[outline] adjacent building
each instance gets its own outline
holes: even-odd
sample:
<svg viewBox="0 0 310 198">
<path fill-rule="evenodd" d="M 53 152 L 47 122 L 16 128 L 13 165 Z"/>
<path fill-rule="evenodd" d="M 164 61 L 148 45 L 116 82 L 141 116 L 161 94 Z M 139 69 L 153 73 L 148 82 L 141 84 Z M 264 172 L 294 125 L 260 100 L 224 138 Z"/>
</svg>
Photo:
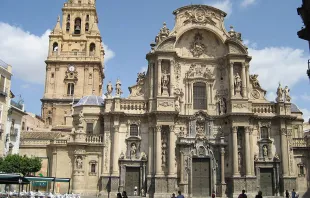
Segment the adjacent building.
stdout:
<svg viewBox="0 0 310 198">
<path fill-rule="evenodd" d="M 11 85 L 12 67 L 6 63 L 4 61 L 0 60 L 0 157 L 2 157 L 5 153 L 5 149 L 6 141 L 7 143 L 9 137 L 8 136 L 6 130 L 8 110 L 9 110 L 10 106 L 11 97 L 12 95 L 10 91 Z"/>
<path fill-rule="evenodd" d="M 258 190 L 263 190 L 265 196 L 280 196 L 287 190 L 296 189 L 302 195 L 307 189 L 308 172 L 307 145 L 303 137 L 303 125 L 302 112 L 292 103 L 288 86 L 278 85 L 276 102 L 266 100 L 266 92 L 260 84 L 257 74 L 250 74 L 251 57 L 242 41 L 241 33 L 235 31 L 232 26 L 228 32 L 224 25 L 226 13 L 218 9 L 205 5 L 192 5 L 182 7 L 174 11 L 175 25 L 171 30 L 164 23 L 151 46 L 150 52 L 146 56 L 148 63 L 147 72 L 138 74 L 135 85 L 129 87 L 130 95 L 126 98 L 122 97 L 121 79 L 106 84 L 107 92 L 104 100 L 101 96 L 104 75 L 102 62 L 104 53 L 102 49 L 95 4 L 95 0 L 70 0 L 64 4 L 62 19 L 58 19 L 56 26 L 50 36 L 50 44 L 46 70 L 45 92 L 42 101 L 42 115 L 50 131 L 23 132 L 21 136 L 20 153 L 48 159 L 50 177 L 72 177 L 71 190 L 75 193 L 94 195 L 115 196 L 117 192 L 125 190 L 130 195 L 153 197 L 170 197 L 173 192 L 180 190 L 188 197 L 201 197 L 210 196 L 213 191 L 220 197 L 233 197 L 245 189 L 249 197 L 255 195 Z M 60 192 L 66 192 L 68 186 L 60 184 Z"/>
</svg>

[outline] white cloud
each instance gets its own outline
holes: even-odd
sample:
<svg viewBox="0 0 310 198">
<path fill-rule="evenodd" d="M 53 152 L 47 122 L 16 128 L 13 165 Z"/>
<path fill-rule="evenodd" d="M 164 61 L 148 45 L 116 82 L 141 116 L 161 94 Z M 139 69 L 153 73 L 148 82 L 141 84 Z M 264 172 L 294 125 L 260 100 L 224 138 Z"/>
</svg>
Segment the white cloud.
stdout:
<svg viewBox="0 0 310 198">
<path fill-rule="evenodd" d="M 307 93 L 303 93 L 305 94 L 301 95 L 301 99 L 305 100 L 306 101 L 310 101 L 310 95 Z"/>
<path fill-rule="evenodd" d="M 214 0 L 214 1 L 210 3 L 208 2 L 204 3 L 206 4 L 219 9 L 227 13 L 227 16 L 231 15 L 232 11 L 232 4 L 231 0 Z"/>
<path fill-rule="evenodd" d="M 28 84 L 22 84 L 21 87 L 22 89 L 26 89 L 30 87 L 30 85 Z"/>
<path fill-rule="evenodd" d="M 105 63 L 109 61 L 111 59 L 115 57 L 115 52 L 111 50 L 108 46 L 109 45 L 104 45 L 106 44 L 102 43 L 103 45 L 105 54 L 104 59 Z"/>
<path fill-rule="evenodd" d="M 17 78 L 31 83 L 38 83 L 43 84 L 45 79 L 45 61 L 47 57 L 48 52 L 49 36 L 51 30 L 46 30 L 42 35 L 38 36 L 24 30 L 20 27 L 10 25 L 6 23 L 0 22 L 0 58 L 4 61 L 12 66 L 13 74 L 13 78 Z M 105 62 L 109 60 L 115 56 L 115 53 L 105 45 L 103 43 L 105 50 Z M 40 75 L 33 75 L 38 74 Z"/>
<path fill-rule="evenodd" d="M 255 0 L 244 0 L 241 2 L 241 6 L 244 7 L 246 7 L 255 3 L 257 1 Z"/>
<path fill-rule="evenodd" d="M 257 49 L 249 48 L 249 55 L 252 56 L 252 59 L 250 67 L 251 73 L 259 74 L 259 79 L 262 87 L 268 91 L 276 91 L 279 82 L 281 82 L 282 86 L 289 86 L 290 90 L 297 82 L 306 77 L 305 72 L 305 64 L 307 60 L 303 50 L 299 49 L 295 49 L 288 47 L 267 47 L 262 49 Z"/>
<path fill-rule="evenodd" d="M 276 92 L 270 91 L 268 93 L 267 91 L 266 98 L 267 100 L 271 101 L 275 101 L 276 97 L 277 97 L 275 93 Z"/>
</svg>

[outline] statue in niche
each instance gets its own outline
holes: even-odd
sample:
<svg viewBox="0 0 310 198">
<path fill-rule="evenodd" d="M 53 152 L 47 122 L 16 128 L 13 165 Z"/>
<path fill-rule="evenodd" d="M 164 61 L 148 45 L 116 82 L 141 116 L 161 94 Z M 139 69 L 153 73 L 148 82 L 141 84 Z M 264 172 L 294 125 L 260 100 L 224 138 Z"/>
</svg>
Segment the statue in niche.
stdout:
<svg viewBox="0 0 310 198">
<path fill-rule="evenodd" d="M 234 82 L 235 90 L 236 93 L 240 93 L 241 89 L 241 85 L 242 81 L 240 76 L 239 73 L 236 73 Z"/>
<path fill-rule="evenodd" d="M 219 110 L 219 115 L 221 115 L 225 114 L 227 110 L 226 107 L 226 99 L 224 98 L 219 98 L 218 104 Z"/>
<path fill-rule="evenodd" d="M 82 169 L 83 167 L 83 160 L 81 156 L 78 156 L 76 159 L 76 168 L 78 169 Z"/>
<path fill-rule="evenodd" d="M 130 155 L 131 159 L 135 159 L 136 157 L 137 148 L 136 143 L 132 143 L 131 146 Z"/>
<path fill-rule="evenodd" d="M 168 75 L 166 70 L 164 70 L 163 73 L 161 81 L 162 81 L 162 95 L 169 95 L 168 90 L 169 80 Z"/>
<path fill-rule="evenodd" d="M 283 102 L 283 90 L 280 83 L 279 84 L 279 85 L 277 89 L 277 96 L 276 101 L 279 102 Z"/>
<path fill-rule="evenodd" d="M 194 37 L 194 41 L 192 42 L 190 51 L 194 57 L 199 57 L 206 51 L 206 47 L 202 42 L 203 38 L 201 34 L 202 33 L 196 33 L 196 35 Z"/>
<path fill-rule="evenodd" d="M 116 96 L 119 96 L 123 93 L 121 89 L 121 82 L 118 78 L 116 84 L 115 89 L 116 91 L 115 92 Z"/>
<path fill-rule="evenodd" d="M 83 122 L 83 118 L 84 118 L 82 109 L 79 114 L 79 124 L 81 125 Z"/>
<path fill-rule="evenodd" d="M 205 133 L 205 128 L 204 123 L 196 123 L 196 138 L 202 140 L 206 138 Z"/>
<path fill-rule="evenodd" d="M 177 96 L 175 102 L 175 110 L 179 112 L 180 112 L 181 108 L 180 110 L 180 105 L 181 97 L 179 96 Z"/>
<path fill-rule="evenodd" d="M 107 91 L 106 95 L 108 98 L 111 97 L 112 91 L 113 91 L 113 87 L 111 82 L 110 80 L 107 86 Z"/>
<path fill-rule="evenodd" d="M 163 140 L 162 145 L 162 165 L 165 166 L 166 164 L 167 152 L 166 154 L 167 144 L 165 140 Z"/>
<path fill-rule="evenodd" d="M 262 149 L 263 149 L 263 157 L 268 157 L 268 149 L 266 145 L 264 145 Z"/>
<path fill-rule="evenodd" d="M 241 159 L 242 161 L 241 156 L 241 152 L 238 152 L 238 168 L 240 172 L 241 168 Z"/>
<path fill-rule="evenodd" d="M 290 92 L 289 94 L 290 90 L 287 85 L 286 87 L 285 85 L 284 91 L 283 89 L 284 94 L 284 98 L 285 102 L 290 102 L 291 101 Z"/>
</svg>

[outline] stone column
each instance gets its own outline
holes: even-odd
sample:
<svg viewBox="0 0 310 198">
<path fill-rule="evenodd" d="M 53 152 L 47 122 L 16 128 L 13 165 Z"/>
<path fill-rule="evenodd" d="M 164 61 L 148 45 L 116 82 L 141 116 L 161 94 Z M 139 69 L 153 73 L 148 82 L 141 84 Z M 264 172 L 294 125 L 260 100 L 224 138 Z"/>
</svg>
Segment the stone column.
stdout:
<svg viewBox="0 0 310 198">
<path fill-rule="evenodd" d="M 169 126 L 170 130 L 169 135 L 169 164 L 168 175 L 171 176 L 175 176 L 175 149 L 176 147 L 175 140 L 174 125 L 170 125 L 172 126 Z"/>
<path fill-rule="evenodd" d="M 154 148 L 153 141 L 153 132 L 154 128 L 153 127 L 149 127 L 148 146 L 149 144 L 148 153 L 148 175 L 150 176 L 154 174 L 154 162 L 153 158 L 154 160 L 153 149 Z"/>
<path fill-rule="evenodd" d="M 233 126 L 235 127 L 232 127 L 232 133 L 233 149 L 233 175 L 234 177 L 239 176 L 240 176 L 240 173 L 238 169 L 238 150 L 237 135 L 237 131 L 238 127 L 237 126 Z"/>
<path fill-rule="evenodd" d="M 119 176 L 119 167 L 118 163 L 119 151 L 118 153 L 119 145 L 119 125 L 115 125 L 117 126 L 114 126 L 113 144 L 113 164 L 112 175 L 115 176 Z"/>
<path fill-rule="evenodd" d="M 158 60 L 157 73 L 157 78 L 158 76 L 157 81 L 157 87 L 158 85 L 157 89 L 158 87 L 157 96 L 159 96 L 161 95 L 161 68 L 162 60 L 160 59 Z"/>
<path fill-rule="evenodd" d="M 234 63 L 232 62 L 230 62 L 230 67 L 229 71 L 231 72 L 229 72 L 230 78 L 230 89 L 231 99 L 234 95 L 234 78 L 233 69 Z"/>
<path fill-rule="evenodd" d="M 225 154 L 225 150 L 222 146 L 221 151 L 221 184 L 226 184 L 225 181 L 225 159 L 224 161 Z"/>
<path fill-rule="evenodd" d="M 180 184 L 184 184 L 184 154 L 181 150 L 180 155 Z"/>
<path fill-rule="evenodd" d="M 162 152 L 161 135 L 162 127 L 161 125 L 157 125 L 156 128 L 156 160 L 155 164 L 156 164 L 155 174 L 158 175 L 163 175 L 162 170 Z"/>
<path fill-rule="evenodd" d="M 246 98 L 247 96 L 247 92 L 246 88 L 247 90 L 246 78 L 245 63 L 242 63 L 242 75 L 241 73 L 242 77 L 241 75 L 242 81 L 242 94 L 243 98 Z"/>
<path fill-rule="evenodd" d="M 154 73 L 153 68 L 154 70 L 153 64 L 151 61 L 149 64 L 149 69 L 150 73 L 149 77 L 150 91 L 150 98 L 153 98 L 154 93 L 152 92 L 154 91 L 153 86 L 154 86 L 153 83 Z"/>
<path fill-rule="evenodd" d="M 173 87 L 174 81 L 174 65 L 175 61 L 174 60 L 170 60 L 170 83 L 169 81 L 170 87 L 170 96 L 174 96 L 174 85 Z"/>
<path fill-rule="evenodd" d="M 251 165 L 250 163 L 251 169 L 251 175 L 253 176 L 255 171 L 254 170 L 254 159 L 253 155 L 254 157 L 253 149 L 253 145 L 252 147 L 253 143 L 253 129 L 251 126 L 250 130 L 250 134 L 249 132 L 250 139 L 249 137 L 250 141 L 250 161 Z"/>
<path fill-rule="evenodd" d="M 287 135 L 286 137 L 287 133 L 285 132 L 287 132 L 286 128 L 282 128 L 280 132 L 281 132 L 281 146 L 282 160 L 281 158 L 283 169 L 283 175 L 284 177 L 289 175 L 289 170 L 288 165 L 289 161 L 288 157 L 287 142 Z"/>
<path fill-rule="evenodd" d="M 249 75 L 249 65 L 247 62 L 246 67 L 246 85 L 247 89 L 246 87 L 247 92 L 247 96 L 249 99 L 250 95 L 249 96 L 250 93 L 249 86 L 250 82 L 249 77 L 250 73 Z"/>
<path fill-rule="evenodd" d="M 246 166 L 246 176 L 250 176 L 251 174 L 251 164 L 250 149 L 250 140 L 249 135 L 250 129 L 249 127 L 245 127 L 245 156 L 246 160 L 245 158 Z"/>
</svg>

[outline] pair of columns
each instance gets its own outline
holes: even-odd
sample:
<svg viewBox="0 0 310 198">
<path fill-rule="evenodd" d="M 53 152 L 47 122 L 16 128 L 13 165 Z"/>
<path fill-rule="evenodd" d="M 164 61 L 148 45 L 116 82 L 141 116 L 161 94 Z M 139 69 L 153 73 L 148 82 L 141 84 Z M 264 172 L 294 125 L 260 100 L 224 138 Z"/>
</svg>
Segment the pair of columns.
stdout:
<svg viewBox="0 0 310 198">
<path fill-rule="evenodd" d="M 245 126 L 247 127 L 244 127 L 245 131 L 244 135 L 245 143 L 245 147 L 244 149 L 245 153 L 244 157 L 245 161 L 245 164 L 246 176 L 251 176 L 253 172 L 252 171 L 252 160 L 251 153 L 252 147 L 251 149 L 250 145 L 252 141 L 252 136 L 250 136 L 250 134 L 251 130 L 249 126 Z M 233 176 L 236 177 L 240 176 L 240 172 L 238 169 L 239 164 L 238 155 L 238 139 L 237 134 L 238 130 L 238 126 L 233 126 L 232 129 L 232 134 L 233 152 Z"/>
<path fill-rule="evenodd" d="M 148 163 L 149 167 L 149 175 L 154 175 L 159 176 L 164 175 L 163 167 L 162 161 L 164 156 L 162 154 L 162 125 L 158 125 L 155 127 L 151 127 L 149 129 L 149 159 Z M 168 149 L 168 153 L 166 154 L 168 157 L 168 176 L 172 177 L 176 177 L 176 167 L 175 160 L 176 136 L 174 132 L 174 125 L 170 125 L 169 128 L 168 139 L 167 143 Z"/>
<path fill-rule="evenodd" d="M 248 97 L 248 93 L 249 75 L 249 66 L 247 65 L 243 62 L 242 65 L 241 75 L 242 87 L 242 96 L 243 98 L 247 98 Z M 235 90 L 234 79 L 235 79 L 234 72 L 234 62 L 230 62 L 230 67 L 229 71 L 230 79 L 230 90 L 231 98 L 233 98 L 235 94 Z"/>
</svg>

